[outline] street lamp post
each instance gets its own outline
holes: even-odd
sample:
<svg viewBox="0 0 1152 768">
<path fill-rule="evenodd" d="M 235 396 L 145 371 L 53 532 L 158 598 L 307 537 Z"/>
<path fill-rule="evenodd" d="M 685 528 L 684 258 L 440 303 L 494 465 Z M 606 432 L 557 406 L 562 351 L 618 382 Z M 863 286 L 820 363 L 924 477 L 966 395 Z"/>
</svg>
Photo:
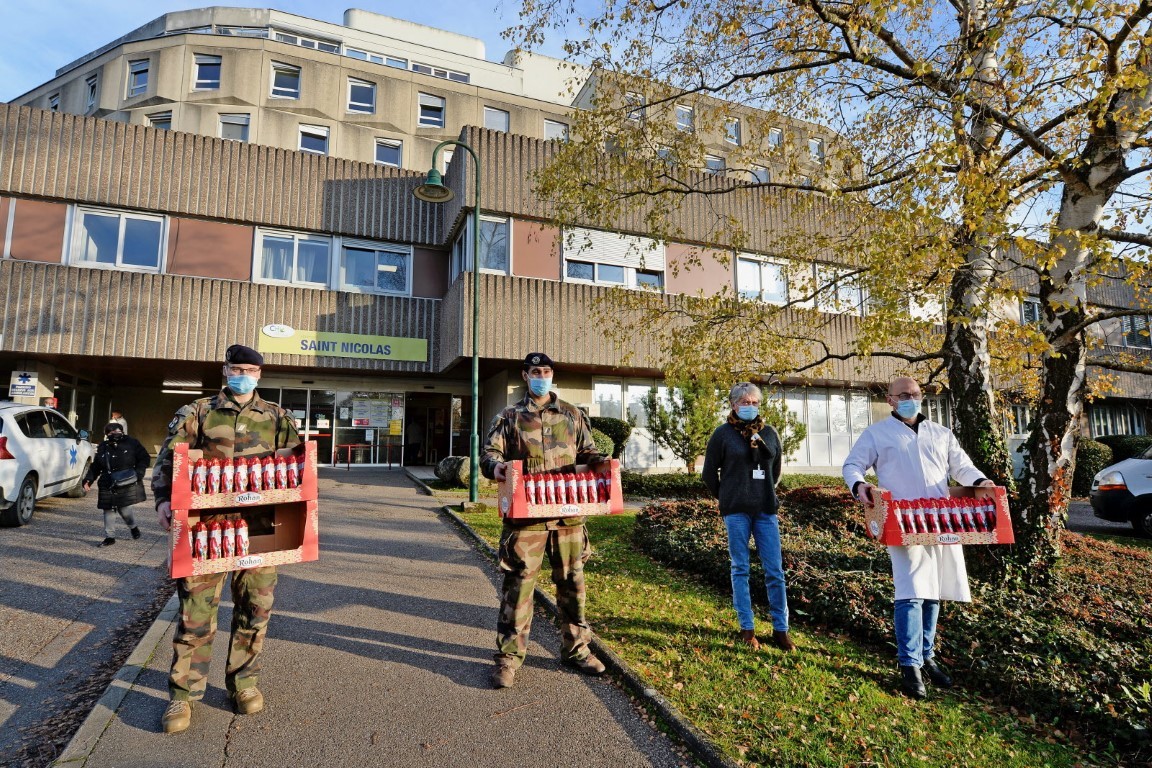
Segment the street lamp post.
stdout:
<svg viewBox="0 0 1152 768">
<path fill-rule="evenodd" d="M 452 145 L 462 148 L 472 157 L 475 167 L 475 197 L 472 219 L 473 242 L 471 267 L 473 287 L 472 308 L 472 357 L 471 390 L 472 401 L 470 447 L 469 501 L 475 504 L 478 500 L 479 476 L 479 336 L 478 328 L 479 310 L 479 281 L 480 277 L 479 262 L 481 183 L 481 167 L 479 159 L 475 152 L 468 144 L 458 140 L 447 140 L 439 143 L 433 150 L 430 169 L 425 183 L 415 188 L 412 193 L 419 199 L 434 204 L 444 203 L 453 199 L 454 193 L 443 184 L 441 174 L 436 168 L 436 158 L 442 147 Z"/>
</svg>

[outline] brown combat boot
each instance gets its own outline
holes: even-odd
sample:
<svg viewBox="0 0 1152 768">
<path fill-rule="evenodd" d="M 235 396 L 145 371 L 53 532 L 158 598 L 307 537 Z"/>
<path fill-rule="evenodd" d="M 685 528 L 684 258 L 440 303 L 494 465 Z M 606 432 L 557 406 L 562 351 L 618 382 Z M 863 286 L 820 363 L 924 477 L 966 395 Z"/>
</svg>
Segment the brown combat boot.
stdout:
<svg viewBox="0 0 1152 768">
<path fill-rule="evenodd" d="M 499 689 L 513 687 L 516 669 L 509 665 L 497 664 L 491 673 L 490 678 L 493 688 Z"/>
<path fill-rule="evenodd" d="M 189 728 L 191 716 L 191 702 L 182 700 L 175 700 L 170 702 L 162 717 L 162 728 L 164 733 L 171 734 L 183 732 Z"/>
<path fill-rule="evenodd" d="M 740 630 L 740 639 L 744 644 L 748 645 L 751 650 L 756 651 L 760 650 L 760 644 L 755 635 L 754 630 Z"/>
<path fill-rule="evenodd" d="M 563 659 L 562 664 L 589 676 L 598 676 L 603 675 L 606 670 L 605 665 L 596 657 L 590 653 L 588 656 L 578 659 Z"/>
<path fill-rule="evenodd" d="M 244 715 L 248 715 L 258 713 L 264 708 L 264 698 L 260 691 L 255 687 L 251 687 L 238 691 L 234 696 L 234 706 L 237 713 Z"/>
<path fill-rule="evenodd" d="M 787 651 L 791 651 L 796 648 L 795 644 L 790 637 L 789 632 L 785 630 L 786 631 L 773 631 L 773 641 L 776 646 L 782 650 Z"/>
</svg>

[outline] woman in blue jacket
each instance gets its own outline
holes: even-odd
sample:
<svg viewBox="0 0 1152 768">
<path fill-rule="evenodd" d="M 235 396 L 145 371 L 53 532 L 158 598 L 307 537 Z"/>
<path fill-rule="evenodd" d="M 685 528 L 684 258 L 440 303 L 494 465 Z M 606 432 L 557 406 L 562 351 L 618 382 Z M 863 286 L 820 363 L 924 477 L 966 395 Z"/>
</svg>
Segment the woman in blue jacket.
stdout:
<svg viewBox="0 0 1152 768">
<path fill-rule="evenodd" d="M 786 590 L 777 515 L 778 505 L 775 489 L 782 467 L 782 449 L 778 433 L 772 426 L 765 424 L 760 413 L 762 393 L 754 383 L 742 382 L 731 388 L 729 399 L 732 409 L 725 423 L 715 430 L 708 443 L 702 472 L 705 485 L 716 498 L 727 529 L 734 606 L 739 622 L 741 640 L 756 651 L 760 645 L 756 637 L 749 585 L 750 561 L 750 539 L 754 539 L 764 572 L 773 625 L 772 641 L 779 648 L 789 652 L 796 647 L 790 637 Z"/>
</svg>

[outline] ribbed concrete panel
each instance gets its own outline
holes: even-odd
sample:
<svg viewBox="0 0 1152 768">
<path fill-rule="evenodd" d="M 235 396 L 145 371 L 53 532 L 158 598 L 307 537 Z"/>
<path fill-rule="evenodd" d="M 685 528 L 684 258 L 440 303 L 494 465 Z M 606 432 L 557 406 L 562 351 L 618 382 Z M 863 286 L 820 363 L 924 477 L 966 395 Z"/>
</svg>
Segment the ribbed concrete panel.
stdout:
<svg viewBox="0 0 1152 768">
<path fill-rule="evenodd" d="M 441 300 L 366 295 L 218 280 L 73 267 L 17 261 L 0 261 L 0 332 L 3 350 L 16 352 L 182 360 L 217 360 L 230 342 L 257 346 L 259 329 L 270 323 L 281 323 L 303 330 L 429 339 L 429 362 L 414 362 L 311 357 L 300 355 L 269 354 L 266 361 L 273 365 L 299 365 L 346 370 L 429 373 L 438 354 L 438 318 Z"/>
<path fill-rule="evenodd" d="M 141 126 L 0 104 L 0 194 L 25 195 L 100 205 L 213 218 L 297 230 L 325 231 L 369 239 L 439 246 L 444 238 L 445 207 L 421 203 L 411 192 L 423 179 L 423 174 L 381 166 Z"/>
</svg>

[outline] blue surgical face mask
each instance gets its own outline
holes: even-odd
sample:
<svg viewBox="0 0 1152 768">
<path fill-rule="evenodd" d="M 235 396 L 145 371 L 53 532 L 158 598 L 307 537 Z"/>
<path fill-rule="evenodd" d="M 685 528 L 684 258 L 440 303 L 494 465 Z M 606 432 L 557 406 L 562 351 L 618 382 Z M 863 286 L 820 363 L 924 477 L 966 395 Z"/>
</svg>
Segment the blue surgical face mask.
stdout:
<svg viewBox="0 0 1152 768">
<path fill-rule="evenodd" d="M 546 395 L 550 392 L 552 385 L 552 378 L 528 378 L 528 385 L 530 393 L 535 397 L 540 397 Z"/>
<path fill-rule="evenodd" d="M 921 404 L 919 400 L 902 400 L 897 402 L 896 409 L 897 415 L 904 419 L 911 419 L 915 417 L 919 414 Z"/>
<path fill-rule="evenodd" d="M 258 378 L 248 375 L 239 375 L 237 376 L 228 376 L 227 381 L 228 387 L 233 393 L 243 395 L 252 392 L 256 387 L 258 382 Z"/>
<path fill-rule="evenodd" d="M 759 407 L 752 405 L 741 405 L 736 408 L 736 414 L 738 418 L 744 421 L 753 421 L 759 414 Z"/>
</svg>

